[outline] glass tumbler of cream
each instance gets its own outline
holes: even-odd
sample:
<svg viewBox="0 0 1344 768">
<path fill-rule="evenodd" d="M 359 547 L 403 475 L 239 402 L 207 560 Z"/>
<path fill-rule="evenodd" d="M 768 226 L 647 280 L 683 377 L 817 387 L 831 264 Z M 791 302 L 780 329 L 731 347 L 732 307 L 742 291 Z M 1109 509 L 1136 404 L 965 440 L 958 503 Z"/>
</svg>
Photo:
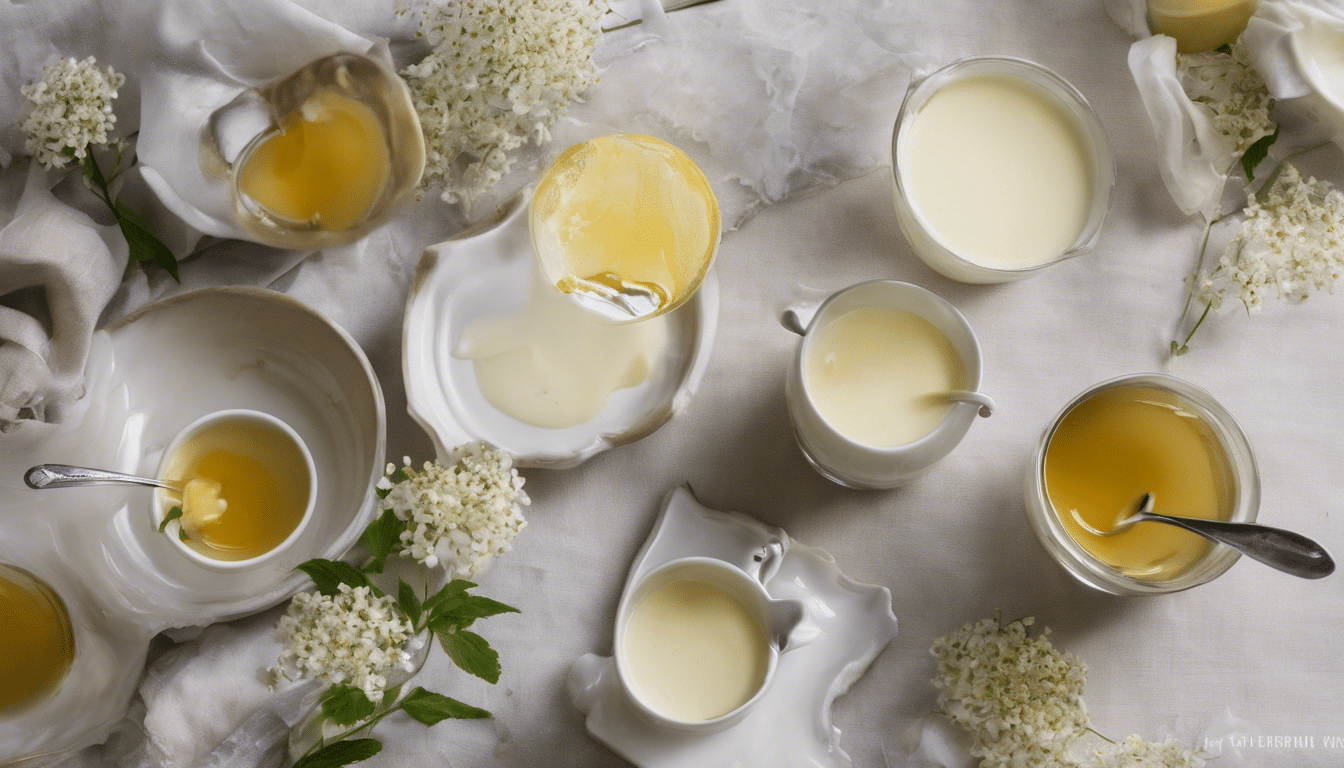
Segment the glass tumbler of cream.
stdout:
<svg viewBox="0 0 1344 768">
<path fill-rule="evenodd" d="M 1161 374 L 1133 374 L 1094 385 L 1070 401 L 1045 430 L 1029 468 L 1025 491 L 1027 517 L 1044 548 L 1076 579 L 1096 589 L 1118 595 L 1148 595 L 1175 592 L 1205 583 L 1224 573 L 1240 557 L 1237 551 L 1176 527 L 1156 522 L 1139 522 L 1116 531 L 1144 494 L 1153 493 L 1156 513 L 1254 523 L 1257 515 L 1260 491 L 1257 466 L 1249 442 L 1232 416 L 1205 391 L 1181 379 Z"/>
<path fill-rule="evenodd" d="M 977 413 L 988 417 L 994 403 L 977 391 L 982 376 L 979 343 L 965 318 L 948 301 L 918 286 L 897 281 L 877 280 L 854 285 L 831 296 L 807 319 L 808 306 L 787 309 L 780 320 L 784 327 L 802 336 L 786 378 L 786 401 L 798 445 L 806 458 L 822 475 L 839 484 L 858 489 L 889 489 L 916 479 L 953 450 L 967 432 Z"/>
<path fill-rule="evenodd" d="M 895 206 L 900 227 L 919 258 L 942 275 L 967 283 L 996 283 L 1028 278 L 1096 246 L 1110 205 L 1115 176 L 1114 160 L 1102 126 L 1082 94 L 1060 76 L 1033 62 L 1007 57 L 973 57 L 954 62 L 910 84 L 892 133 Z"/>
<path fill-rule="evenodd" d="M 180 492 L 156 488 L 151 507 L 152 522 L 184 557 L 200 566 L 217 571 L 242 571 L 275 559 L 297 542 L 314 516 L 317 492 L 316 470 L 311 453 L 294 429 L 274 416 L 259 411 L 236 409 L 209 413 L 185 427 L 166 447 L 156 475 L 160 480 L 182 484 Z"/>
<path fill-rule="evenodd" d="M 663 730 L 702 735 L 722 730 L 744 719 L 770 688 L 781 655 L 800 645 L 791 638 L 807 616 L 802 600 L 772 599 L 760 581 L 726 561 L 705 557 L 687 557 L 669 561 L 643 575 L 622 604 L 615 627 L 615 665 L 620 686 L 631 708 L 646 721 Z"/>
</svg>

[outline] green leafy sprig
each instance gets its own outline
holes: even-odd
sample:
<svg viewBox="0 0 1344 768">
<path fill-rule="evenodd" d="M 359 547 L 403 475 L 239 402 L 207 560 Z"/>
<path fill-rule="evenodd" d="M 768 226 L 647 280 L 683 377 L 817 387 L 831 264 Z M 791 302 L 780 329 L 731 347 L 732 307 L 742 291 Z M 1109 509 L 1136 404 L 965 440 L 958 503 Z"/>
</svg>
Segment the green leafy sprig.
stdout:
<svg viewBox="0 0 1344 768">
<path fill-rule="evenodd" d="M 336 768 L 368 759 L 381 751 L 382 743 L 370 735 L 375 725 L 398 710 L 428 727 L 447 719 L 476 719 L 490 717 L 490 712 L 418 686 L 402 696 L 400 684 L 387 689 L 377 705 L 361 688 L 335 683 L 319 699 L 323 715 L 346 730 L 329 739 L 322 738 L 298 759 L 293 768 Z M 413 627 L 415 636 L 430 631 L 451 661 L 462 670 L 495 685 L 502 673 L 498 654 L 482 636 L 468 630 L 477 620 L 505 613 L 518 613 L 517 609 L 486 597 L 469 593 L 477 584 L 456 578 L 433 593 L 418 594 L 404 579 L 397 580 L 396 606 Z M 381 573 L 388 556 L 401 549 L 399 533 L 408 525 L 388 509 L 367 527 L 360 539 L 373 555 L 362 569 L 341 561 L 312 558 L 297 567 L 311 577 L 320 593 L 331 597 L 339 593 L 342 583 L 352 588 L 367 587 L 374 595 L 385 596 L 385 592 L 369 578 L 369 573 Z"/>
<path fill-rule="evenodd" d="M 122 166 L 125 145 L 119 141 L 116 145 L 116 157 L 111 171 L 105 175 L 97 160 L 92 146 L 88 147 L 82 164 L 84 174 L 90 181 L 94 193 L 106 206 L 112 214 L 128 245 L 130 256 L 140 263 L 153 263 L 163 268 L 180 284 L 180 278 L 177 259 L 169 248 L 153 234 L 144 218 L 119 200 L 113 198 L 110 187 L 125 170 Z"/>
</svg>

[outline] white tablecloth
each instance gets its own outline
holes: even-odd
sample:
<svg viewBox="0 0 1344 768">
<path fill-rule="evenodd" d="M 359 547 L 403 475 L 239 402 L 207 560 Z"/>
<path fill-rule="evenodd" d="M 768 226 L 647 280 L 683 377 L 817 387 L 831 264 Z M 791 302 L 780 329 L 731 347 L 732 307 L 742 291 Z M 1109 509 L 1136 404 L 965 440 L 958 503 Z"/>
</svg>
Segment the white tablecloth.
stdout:
<svg viewBox="0 0 1344 768">
<path fill-rule="evenodd" d="M 490 619 L 479 630 L 500 650 L 505 673 L 496 687 L 466 678 L 437 653 L 418 682 L 495 712 L 492 721 L 381 725 L 386 750 L 366 765 L 619 766 L 624 762 L 590 739 L 563 689 L 568 667 L 581 653 L 610 651 L 615 605 L 626 570 L 670 487 L 689 481 L 705 505 L 750 513 L 832 553 L 851 578 L 890 587 L 902 633 L 836 707 L 835 720 L 856 766 L 904 765 L 898 744 L 904 730 L 933 707 L 931 640 L 999 608 L 1009 617 L 1032 615 L 1055 630 L 1055 643 L 1078 653 L 1091 665 L 1087 699 L 1097 730 L 1115 739 L 1137 732 L 1153 740 L 1171 734 L 1223 752 L 1218 766 L 1344 765 L 1344 576 L 1308 583 L 1244 560 L 1215 582 L 1178 595 L 1118 599 L 1074 582 L 1037 544 L 1023 514 L 1022 487 L 1029 455 L 1044 425 L 1072 395 L 1100 380 L 1138 371 L 1169 371 L 1207 389 L 1239 419 L 1257 453 L 1263 480 L 1262 522 L 1302 530 L 1344 554 L 1344 461 L 1337 436 L 1344 432 L 1344 400 L 1336 394 L 1344 366 L 1340 298 L 1321 295 L 1298 307 L 1271 305 L 1260 318 L 1234 312 L 1206 322 L 1190 354 L 1171 363 L 1166 356 L 1200 230 L 1176 211 L 1157 173 L 1151 132 L 1124 61 L 1131 40 L 1109 21 L 1096 0 L 943 0 L 903 3 L 917 54 L 936 64 L 974 53 L 1003 53 L 1034 59 L 1068 78 L 1093 102 L 1114 146 L 1119 178 L 1106 233 L 1096 252 L 1023 283 L 978 288 L 950 282 L 920 264 L 895 225 L 889 168 L 768 208 L 723 240 L 718 265 L 724 299 L 711 367 L 690 409 L 641 442 L 610 451 L 571 471 L 527 471 L 531 525 L 481 582 L 481 592 L 520 608 L 523 614 Z M 906 280 L 931 289 L 957 305 L 979 335 L 984 351 L 984 389 L 1000 405 L 934 473 L 890 493 L 846 491 L 813 473 L 793 443 L 783 397 L 784 372 L 798 338 L 778 326 L 778 310 L 803 287 L 832 291 L 873 277 Z M 429 457 L 431 445 L 406 415 L 399 354 L 400 306 L 371 307 L 328 299 L 322 303 L 363 342 L 382 380 L 389 409 L 389 456 Z M 894 75 L 874 99 L 870 152 L 883 155 L 905 83 Z M 1342 183 L 1340 154 L 1331 147 L 1309 156 L 1303 167 Z M 311 297 L 341 265 L 318 263 L 302 267 L 297 285 Z M 395 252 L 385 280 L 401 295 L 418 251 Z M 246 628 L 256 637 L 266 631 L 263 619 Z M 333 279 L 337 295 L 354 284 Z"/>
</svg>

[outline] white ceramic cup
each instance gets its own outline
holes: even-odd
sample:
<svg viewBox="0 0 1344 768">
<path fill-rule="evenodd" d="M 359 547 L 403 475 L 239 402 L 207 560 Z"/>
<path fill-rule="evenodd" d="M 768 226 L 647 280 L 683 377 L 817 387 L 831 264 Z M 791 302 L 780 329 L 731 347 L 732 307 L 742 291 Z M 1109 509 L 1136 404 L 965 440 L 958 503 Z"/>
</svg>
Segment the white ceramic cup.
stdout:
<svg viewBox="0 0 1344 768">
<path fill-rule="evenodd" d="M 615 666 L 619 683 L 632 709 L 646 721 L 663 730 L 700 735 L 716 732 L 741 721 L 766 694 L 774 678 L 780 655 L 800 645 L 790 637 L 806 617 L 806 608 L 801 600 L 773 599 L 760 581 L 728 562 L 710 557 L 685 557 L 666 562 L 643 575 L 630 591 L 617 616 L 615 632 Z M 768 664 L 766 674 L 753 696 L 732 711 L 708 720 L 688 721 L 668 716 L 639 697 L 637 686 L 632 686 L 626 658 L 625 636 L 630 617 L 641 600 L 660 586 L 677 580 L 691 580 L 711 583 L 725 590 L 736 599 L 758 620 L 765 631 Z"/>
<path fill-rule="evenodd" d="M 849 311 L 871 307 L 889 307 L 913 312 L 928 321 L 946 337 L 960 357 L 965 370 L 967 391 L 979 390 L 982 364 L 978 340 L 966 320 L 950 303 L 930 291 L 908 283 L 889 280 L 862 282 L 836 293 L 816 307 L 810 318 L 805 317 L 812 308 L 806 305 L 786 309 L 780 320 L 784 327 L 802 336 L 786 378 L 786 401 L 798 445 L 807 459 L 820 474 L 839 484 L 858 489 L 885 489 L 905 484 L 924 474 L 958 445 L 981 407 L 971 403 L 956 403 L 937 427 L 917 441 L 894 447 L 871 446 L 857 441 L 835 429 L 820 413 L 805 384 L 804 371 L 807 350 L 820 329 Z"/>
<path fill-rule="evenodd" d="M 164 532 L 167 540 L 188 560 L 211 570 L 230 572 L 248 570 L 273 560 L 293 545 L 301 536 L 313 518 L 317 494 L 317 480 L 314 460 L 305 443 L 293 428 L 275 416 L 259 411 L 243 409 L 229 409 L 208 414 L 192 422 L 179 432 L 165 449 L 156 472 L 156 478 L 166 479 L 165 474 L 173 456 L 186 442 L 206 428 L 223 421 L 245 421 L 260 422 L 277 429 L 285 435 L 301 453 L 308 473 L 309 489 L 305 511 L 293 531 L 279 544 L 263 554 L 250 558 L 238 560 L 215 559 L 200 553 L 180 540 L 180 520 L 169 521 Z M 160 526 L 167 512 L 174 504 L 167 498 L 165 489 L 156 489 L 151 504 L 151 520 L 156 530 Z"/>
</svg>

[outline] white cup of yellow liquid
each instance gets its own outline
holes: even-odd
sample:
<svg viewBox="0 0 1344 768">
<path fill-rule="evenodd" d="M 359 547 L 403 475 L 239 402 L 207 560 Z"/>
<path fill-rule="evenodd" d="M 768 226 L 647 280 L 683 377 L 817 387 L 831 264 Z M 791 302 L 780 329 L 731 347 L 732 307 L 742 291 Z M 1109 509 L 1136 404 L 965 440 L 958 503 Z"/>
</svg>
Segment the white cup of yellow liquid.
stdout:
<svg viewBox="0 0 1344 768">
<path fill-rule="evenodd" d="M 181 430 L 165 449 L 155 477 L 168 481 L 210 480 L 220 484 L 215 488 L 204 487 L 195 496 L 191 487 L 180 493 L 157 488 L 151 506 L 152 523 L 185 558 L 211 570 L 235 572 L 250 569 L 277 558 L 298 540 L 314 516 L 317 488 L 315 463 L 309 450 L 295 430 L 277 417 L 255 410 L 233 409 L 206 414 Z M 222 497 L 224 506 L 214 506 Z"/>
<path fill-rule="evenodd" d="M 781 655 L 803 644 L 792 637 L 807 616 L 802 600 L 772 599 L 760 581 L 726 561 L 705 557 L 687 557 L 669 561 L 641 576 L 620 608 L 615 629 L 615 667 L 620 685 L 631 708 L 646 721 L 663 730 L 701 735 L 722 730 L 741 721 L 770 689 Z"/>
<path fill-rule="evenodd" d="M 801 305 L 786 309 L 781 318 L 784 327 L 802 336 L 786 378 L 786 401 L 798 446 L 817 472 L 839 484 L 858 489 L 882 489 L 900 486 L 922 475 L 953 450 L 963 438 L 977 414 L 989 416 L 994 403 L 977 391 L 981 381 L 981 352 L 975 335 L 964 317 L 946 300 L 919 286 L 891 280 L 876 280 L 847 287 L 818 305 Z M 952 400 L 953 392 L 962 393 L 963 400 Z"/>
</svg>

